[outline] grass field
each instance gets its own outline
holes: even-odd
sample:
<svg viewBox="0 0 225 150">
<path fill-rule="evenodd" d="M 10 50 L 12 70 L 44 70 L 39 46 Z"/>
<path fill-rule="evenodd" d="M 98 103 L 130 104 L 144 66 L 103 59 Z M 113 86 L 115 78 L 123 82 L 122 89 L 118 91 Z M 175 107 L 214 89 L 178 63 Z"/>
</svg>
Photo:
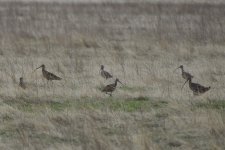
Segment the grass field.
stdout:
<svg viewBox="0 0 225 150">
<path fill-rule="evenodd" d="M 225 139 L 225 54 L 225 5 L 210 3 L 165 3 L 161 2 L 117 3 L 72 3 L 8 2 L 0 2 L 0 149 L 9 150 L 13 149 L 22 150 L 63 150 L 169 150 L 173 149 L 192 150 L 221 150 L 225 149 L 224 143 Z M 184 69 L 194 75 L 193 82 L 199 83 L 206 86 L 211 86 L 211 90 L 200 96 L 194 96 L 187 85 L 181 90 L 182 85 L 185 81 L 181 76 L 181 70 L 174 71 L 180 64 L 184 65 Z M 119 79 L 125 85 L 119 85 L 111 97 L 101 92 L 101 88 L 115 80 L 105 80 L 100 76 L 99 72 L 101 64 L 105 65 L 105 69 Z M 43 79 L 41 70 L 32 71 L 44 63 L 47 70 L 63 78 L 63 80 L 50 83 Z M 22 75 L 28 87 L 25 91 L 18 86 L 18 80 Z"/>
</svg>

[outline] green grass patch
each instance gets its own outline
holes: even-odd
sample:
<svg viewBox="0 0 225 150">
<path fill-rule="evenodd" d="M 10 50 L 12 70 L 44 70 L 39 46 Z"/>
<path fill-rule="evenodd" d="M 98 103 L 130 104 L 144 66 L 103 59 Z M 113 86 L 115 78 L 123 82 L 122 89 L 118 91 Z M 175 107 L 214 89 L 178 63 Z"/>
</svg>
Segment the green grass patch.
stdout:
<svg viewBox="0 0 225 150">
<path fill-rule="evenodd" d="M 47 108 L 49 106 L 52 110 L 57 111 L 63 111 L 64 109 L 69 107 L 70 106 L 70 102 L 69 101 L 61 102 L 56 102 L 53 101 L 46 103 Z"/>
<path fill-rule="evenodd" d="M 146 107 L 147 102 L 137 101 L 120 101 L 122 102 L 114 101 L 116 102 L 111 102 L 109 106 L 109 108 L 115 111 L 118 110 L 122 111 L 131 112 L 137 111 L 143 109 L 144 109 L 145 105 Z"/>
<path fill-rule="evenodd" d="M 22 101 L 16 100 L 8 100 L 4 102 L 12 107 L 14 107 L 22 111 L 27 112 L 32 112 L 33 111 L 32 107 L 32 103 L 30 103 L 26 101 L 20 100 Z"/>
<path fill-rule="evenodd" d="M 104 108 L 106 102 L 102 100 L 98 100 L 94 101 L 90 100 L 82 100 L 84 101 L 80 100 L 76 100 L 78 101 L 74 101 L 74 103 L 72 104 L 75 109 L 99 109 Z"/>
<path fill-rule="evenodd" d="M 4 114 L 3 116 L 2 114 L 2 121 L 10 121 L 14 119 L 9 115 L 8 114 Z"/>
<path fill-rule="evenodd" d="M 46 134 L 43 133 L 39 134 L 36 132 L 31 132 L 28 130 L 24 130 L 23 128 L 23 131 L 27 133 L 29 137 L 30 140 L 39 140 L 43 143 L 47 144 L 58 143 L 71 143 L 71 142 L 75 144 L 78 143 L 79 143 L 79 139 L 73 138 L 62 137 L 54 136 Z M 16 129 L 11 129 L 13 130 L 7 129 L 1 129 L 0 132 L 0 137 L 5 140 L 6 139 L 13 139 L 17 138 L 15 139 L 22 138 L 20 137 L 21 135 L 20 130 Z"/>
<path fill-rule="evenodd" d="M 28 102 L 24 103 L 20 105 L 18 105 L 18 109 L 25 112 L 32 112 L 33 111 L 32 104 L 30 103 L 26 103 Z"/>
<path fill-rule="evenodd" d="M 34 134 L 29 136 L 29 138 L 33 139 L 37 139 L 42 141 L 43 142 L 47 144 L 58 143 L 72 143 L 70 142 L 75 143 L 79 143 L 78 139 L 73 138 L 69 138 L 65 137 L 66 138 L 62 137 L 52 136 L 47 134 L 41 133 L 43 134 Z"/>
<path fill-rule="evenodd" d="M 103 110 L 122 111 L 128 112 L 143 111 L 148 111 L 152 109 L 156 109 L 161 108 L 167 106 L 168 102 L 151 98 L 149 97 L 145 97 L 139 96 L 141 97 L 136 97 L 123 99 L 119 98 L 112 97 L 108 97 L 103 99 L 98 99 L 82 98 L 78 100 L 71 99 L 71 100 L 64 101 L 60 102 L 52 101 L 29 100 L 8 100 L 4 102 L 7 103 L 7 104 L 22 111 L 31 113 L 39 111 L 42 109 L 50 108 L 53 111 L 63 111 L 68 108 L 71 109 L 75 109 L 79 110 L 83 109 L 92 110 L 92 109 L 105 111 Z"/>
<path fill-rule="evenodd" d="M 120 126 L 111 126 L 109 127 L 105 127 L 99 128 L 99 132 L 101 132 L 105 135 L 109 136 L 116 135 L 124 135 L 126 131 L 124 128 L 126 127 Z"/>
<path fill-rule="evenodd" d="M 162 112 L 158 113 L 155 115 L 157 118 L 166 118 L 170 115 L 167 113 L 160 113 Z"/>
<path fill-rule="evenodd" d="M 55 102 L 57 101 L 46 101 L 34 100 L 30 100 L 21 99 L 17 100 L 10 100 L 4 101 L 4 102 L 12 107 L 16 108 L 21 111 L 26 112 L 30 112 L 30 113 L 41 110 L 41 109 L 46 108 L 46 107 L 52 109 L 50 110 L 58 111 L 62 111 L 67 108 L 71 106 L 71 104 L 70 106 L 71 101 Z"/>
<path fill-rule="evenodd" d="M 145 87 L 131 87 L 127 86 L 124 86 L 120 87 L 121 90 L 134 92 L 137 91 L 141 91 L 145 90 Z"/>
<path fill-rule="evenodd" d="M 147 101 L 151 99 L 149 97 L 145 97 L 141 96 L 139 97 L 132 98 L 129 100 L 138 101 Z"/>
<path fill-rule="evenodd" d="M 212 109 L 217 109 L 222 110 L 220 109 L 225 110 L 225 100 L 209 100 L 206 102 L 199 102 L 195 104 L 194 103 L 195 107 L 199 108 Z"/>
<path fill-rule="evenodd" d="M 0 129 L 0 137 L 9 138 L 13 137 L 14 135 L 15 137 L 15 132 L 14 132 L 10 130 L 6 130 L 2 129 L 1 131 Z"/>
<path fill-rule="evenodd" d="M 168 104 L 168 102 L 160 100 L 152 100 L 148 97 L 139 97 L 124 99 L 119 99 L 111 97 L 110 97 L 106 99 L 90 100 L 80 100 L 73 103 L 74 107 L 77 109 L 97 109 L 101 110 L 108 109 L 114 111 L 123 111 L 127 112 L 144 111 L 148 111 L 152 109 L 164 107 Z"/>
</svg>

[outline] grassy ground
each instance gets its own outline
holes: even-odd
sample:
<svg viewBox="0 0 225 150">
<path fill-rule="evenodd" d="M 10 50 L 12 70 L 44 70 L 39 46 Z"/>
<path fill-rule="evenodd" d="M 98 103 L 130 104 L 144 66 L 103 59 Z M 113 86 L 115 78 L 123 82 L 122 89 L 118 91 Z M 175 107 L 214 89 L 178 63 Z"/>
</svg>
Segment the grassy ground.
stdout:
<svg viewBox="0 0 225 150">
<path fill-rule="evenodd" d="M 224 149 L 225 131 L 225 103 L 224 98 L 225 68 L 224 49 L 225 33 L 224 21 L 225 5 L 197 3 L 106 3 L 99 4 L 93 3 L 80 4 L 62 3 L 40 3 L 36 2 L 30 3 L 0 2 L 0 149 L 37 150 L 47 149 L 70 150 L 74 149 L 111 150 L 122 149 L 132 150 L 185 149 L 220 150 Z M 200 96 L 194 96 L 187 85 L 181 90 L 183 82 L 180 70 L 173 70 L 183 63 L 184 69 L 194 75 L 193 81 L 203 85 L 212 87 L 210 91 Z M 115 80 L 106 80 L 100 77 L 99 72 L 101 63 L 105 65 L 105 69 L 121 80 L 125 84 L 118 86 L 112 97 L 101 92 L 101 88 Z M 32 71 L 44 63 L 47 70 L 63 78 L 63 80 L 48 83 L 43 79 L 41 70 Z M 28 88 L 24 90 L 18 86 L 18 79 L 23 76 Z"/>
</svg>

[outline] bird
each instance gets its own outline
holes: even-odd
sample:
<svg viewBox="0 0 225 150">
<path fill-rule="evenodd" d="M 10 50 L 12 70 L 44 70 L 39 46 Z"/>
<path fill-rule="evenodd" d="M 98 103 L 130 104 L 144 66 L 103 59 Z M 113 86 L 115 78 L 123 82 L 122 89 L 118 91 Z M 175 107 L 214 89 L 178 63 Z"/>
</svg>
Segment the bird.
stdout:
<svg viewBox="0 0 225 150">
<path fill-rule="evenodd" d="M 35 69 L 36 70 L 40 68 L 42 68 L 42 72 L 44 77 L 45 78 L 49 81 L 50 79 L 50 81 L 55 80 L 59 80 L 63 79 L 57 76 L 52 73 L 49 72 L 45 70 L 45 66 L 43 63 L 41 66 Z"/>
<path fill-rule="evenodd" d="M 19 86 L 24 89 L 26 89 L 26 86 L 23 80 L 23 77 L 21 77 L 19 78 L 20 82 L 19 80 Z"/>
<path fill-rule="evenodd" d="M 103 88 L 102 92 L 105 92 L 107 95 L 109 93 L 110 96 L 112 96 L 112 92 L 116 89 L 117 83 L 118 82 L 122 84 L 123 85 L 121 82 L 121 80 L 120 82 L 118 78 L 116 78 L 115 83 L 107 85 Z"/>
<path fill-rule="evenodd" d="M 180 65 L 179 67 L 174 70 L 174 71 L 180 68 L 182 72 L 182 75 L 183 79 L 188 80 L 188 79 L 193 77 L 194 76 L 189 73 L 184 71 L 184 69 L 183 65 Z"/>
<path fill-rule="evenodd" d="M 104 66 L 102 64 L 101 67 L 100 72 L 101 76 L 107 80 L 108 78 L 112 78 L 113 76 L 108 72 L 104 70 Z"/>
<path fill-rule="evenodd" d="M 209 91 L 211 87 L 210 86 L 208 87 L 203 86 L 197 83 L 192 83 L 192 80 L 193 76 L 189 78 L 188 79 L 184 84 L 183 87 L 185 85 L 188 80 L 189 82 L 189 88 L 194 92 L 192 93 L 196 96 L 204 93 L 208 91 L 208 89 Z"/>
</svg>

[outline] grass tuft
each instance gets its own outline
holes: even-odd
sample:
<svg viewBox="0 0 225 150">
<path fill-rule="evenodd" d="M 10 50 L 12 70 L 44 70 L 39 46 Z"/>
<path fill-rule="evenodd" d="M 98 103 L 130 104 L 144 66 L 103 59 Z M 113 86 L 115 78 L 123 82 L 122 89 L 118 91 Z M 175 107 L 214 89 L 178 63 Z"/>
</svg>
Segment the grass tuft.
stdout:
<svg viewBox="0 0 225 150">
<path fill-rule="evenodd" d="M 161 108 L 167 106 L 168 102 L 164 101 L 151 100 L 149 97 L 145 97 L 139 96 L 141 97 L 136 97 L 132 98 L 122 99 L 110 97 L 105 99 L 101 99 L 95 100 L 94 101 L 86 99 L 87 100 L 79 100 L 71 102 L 71 107 L 78 109 L 88 109 L 104 110 L 108 108 L 109 110 L 116 111 L 132 112 L 139 111 L 148 111 L 154 108 Z"/>
<path fill-rule="evenodd" d="M 47 104 L 52 110 L 57 111 L 63 111 L 64 109 L 69 107 L 70 105 L 71 104 L 67 101 L 63 102 L 58 102 L 50 101 L 52 102 L 48 102 Z"/>
<path fill-rule="evenodd" d="M 224 110 L 225 108 L 225 100 L 209 100 L 206 102 L 199 102 L 194 105 L 198 108 L 213 109 L 217 109 L 222 110 L 220 109 Z"/>
</svg>

